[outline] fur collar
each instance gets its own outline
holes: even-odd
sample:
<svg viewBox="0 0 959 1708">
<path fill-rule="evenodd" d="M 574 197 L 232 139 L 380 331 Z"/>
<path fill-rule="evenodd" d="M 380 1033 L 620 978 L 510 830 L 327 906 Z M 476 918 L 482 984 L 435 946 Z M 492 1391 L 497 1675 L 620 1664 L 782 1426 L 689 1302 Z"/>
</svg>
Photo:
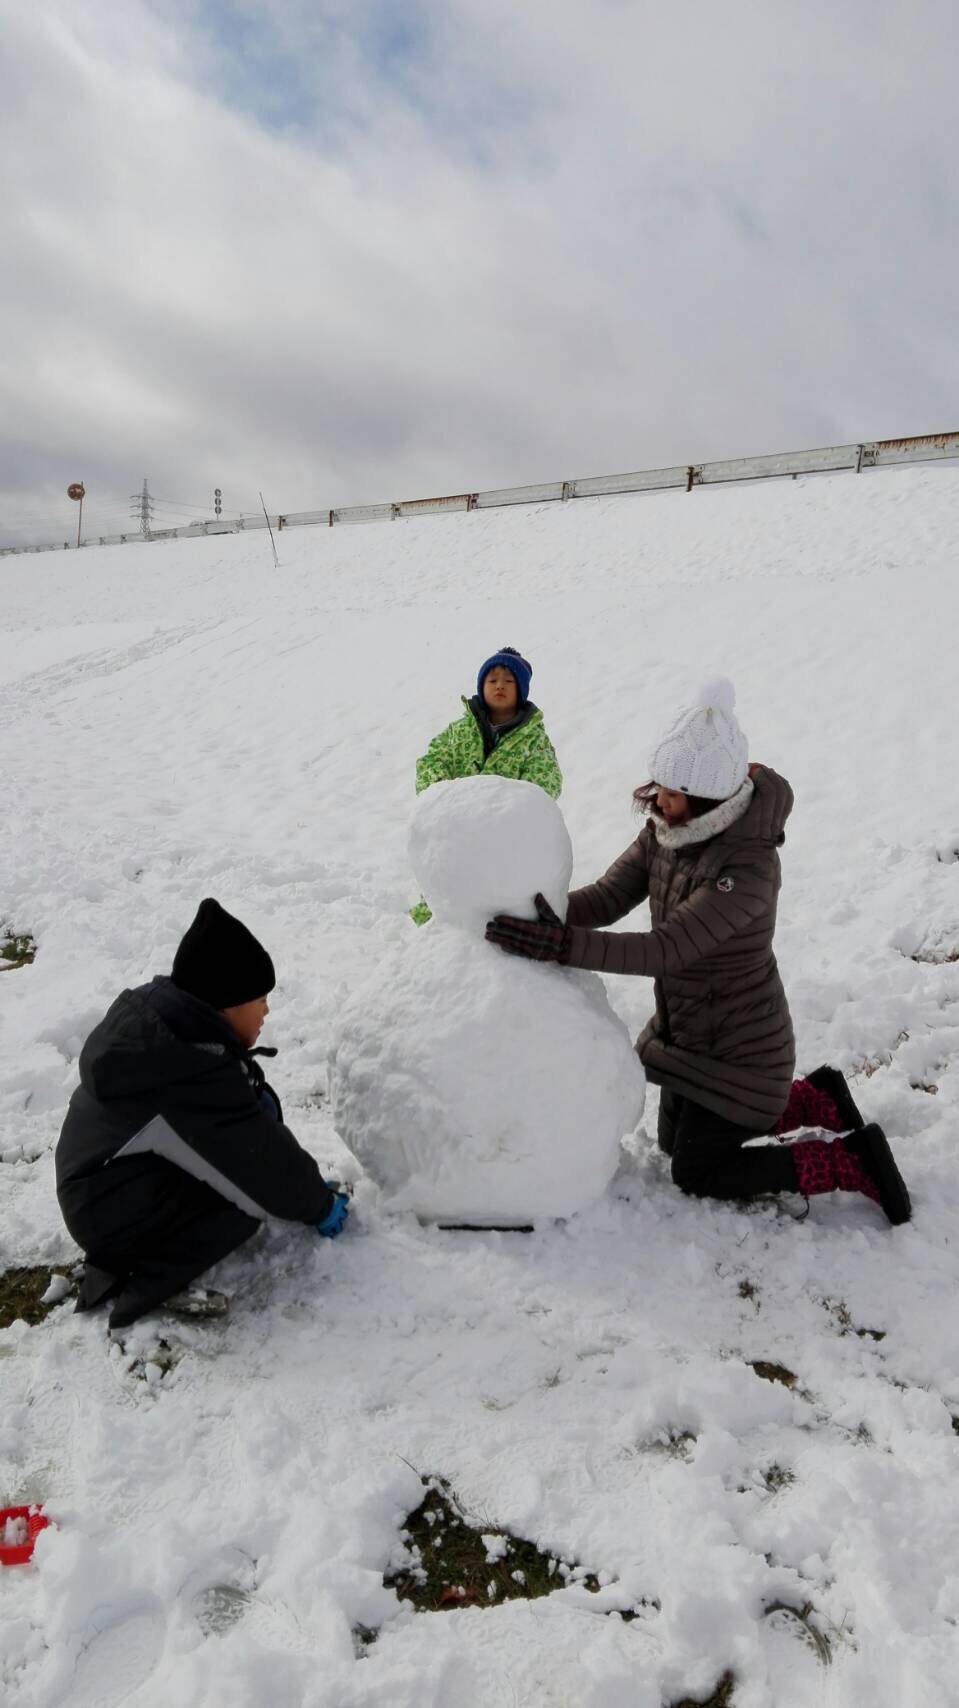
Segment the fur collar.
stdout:
<svg viewBox="0 0 959 1708">
<path fill-rule="evenodd" d="M 707 813 L 685 824 L 669 827 L 655 814 L 650 815 L 657 843 L 664 848 L 677 849 L 707 841 L 729 827 L 744 815 L 750 805 L 754 792 L 754 783 L 748 776 L 737 792 Z"/>
</svg>

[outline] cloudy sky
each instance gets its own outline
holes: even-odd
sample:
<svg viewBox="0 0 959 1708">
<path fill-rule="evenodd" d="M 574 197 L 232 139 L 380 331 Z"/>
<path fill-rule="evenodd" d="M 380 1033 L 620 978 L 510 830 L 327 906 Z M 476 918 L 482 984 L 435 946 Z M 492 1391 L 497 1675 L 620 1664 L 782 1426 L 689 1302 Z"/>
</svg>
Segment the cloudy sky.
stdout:
<svg viewBox="0 0 959 1708">
<path fill-rule="evenodd" d="M 292 511 L 959 427 L 959 6 L 951 0 L 425 0 L 0 0 L 0 541 L 66 537 L 77 516 L 63 489 L 85 479 L 90 532 L 118 530 L 145 475 L 158 498 L 157 525 L 207 513 L 217 484 L 227 511 L 253 510 L 261 487 L 271 508 Z"/>
</svg>

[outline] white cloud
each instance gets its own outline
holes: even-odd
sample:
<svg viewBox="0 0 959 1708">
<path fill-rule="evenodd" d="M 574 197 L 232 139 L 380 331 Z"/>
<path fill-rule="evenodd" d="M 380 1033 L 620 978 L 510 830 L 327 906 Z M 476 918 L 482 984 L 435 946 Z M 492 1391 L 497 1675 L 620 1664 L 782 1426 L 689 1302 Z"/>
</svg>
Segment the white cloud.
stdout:
<svg viewBox="0 0 959 1708">
<path fill-rule="evenodd" d="M 401 10 L 384 0 L 147 6 L 142 0 L 50 0 L 35 9 L 0 0 L 8 90 L 0 118 L 5 174 L 0 310 L 7 333 L 0 356 L 0 538 L 63 513 L 67 480 L 87 480 L 91 524 L 100 526 L 147 472 L 157 493 L 201 503 L 218 483 L 228 508 L 251 508 L 262 485 L 273 505 L 294 509 L 955 426 L 959 352 L 954 282 L 959 258 L 959 197 L 953 115 L 959 68 L 959 21 L 950 0 L 784 4 L 642 4 L 621 0 L 424 0 Z"/>
</svg>

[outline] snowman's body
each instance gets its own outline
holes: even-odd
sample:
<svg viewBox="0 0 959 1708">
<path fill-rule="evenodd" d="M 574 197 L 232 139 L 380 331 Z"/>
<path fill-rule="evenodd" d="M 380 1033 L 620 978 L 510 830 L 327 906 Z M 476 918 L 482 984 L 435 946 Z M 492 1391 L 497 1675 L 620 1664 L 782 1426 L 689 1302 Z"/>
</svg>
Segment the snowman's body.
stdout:
<svg viewBox="0 0 959 1708">
<path fill-rule="evenodd" d="M 600 1198 L 616 1170 L 621 1138 L 635 1128 L 643 1109 L 645 1076 L 598 976 L 509 956 L 483 940 L 484 923 L 497 912 L 535 918 L 532 895 L 540 890 L 563 917 L 573 859 L 560 809 L 538 786 L 489 775 L 434 785 L 419 798 L 411 832 L 411 862 L 434 917 L 385 958 L 374 980 L 354 992 L 341 1013 L 329 1056 L 331 1096 L 336 1130 L 382 1188 L 390 1208 L 414 1210 L 422 1219 L 494 1227 L 570 1215 Z"/>
</svg>

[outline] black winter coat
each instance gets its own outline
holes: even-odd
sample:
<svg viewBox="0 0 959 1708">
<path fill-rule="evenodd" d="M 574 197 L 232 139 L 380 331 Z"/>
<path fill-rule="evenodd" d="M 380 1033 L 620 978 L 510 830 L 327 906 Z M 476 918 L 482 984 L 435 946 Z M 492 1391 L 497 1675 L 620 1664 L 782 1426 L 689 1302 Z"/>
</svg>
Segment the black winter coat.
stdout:
<svg viewBox="0 0 959 1708">
<path fill-rule="evenodd" d="M 334 1202 L 316 1164 L 281 1120 L 279 1102 L 227 1023 L 212 1007 L 179 990 L 169 978 L 157 978 L 150 984 L 121 993 L 85 1043 L 80 1058 L 80 1085 L 72 1095 L 56 1151 L 57 1194 L 68 1230 L 86 1251 L 98 1250 L 152 1222 L 157 1203 L 184 1174 L 200 1181 L 253 1217 L 273 1216 L 309 1224 L 324 1218 Z"/>
</svg>

